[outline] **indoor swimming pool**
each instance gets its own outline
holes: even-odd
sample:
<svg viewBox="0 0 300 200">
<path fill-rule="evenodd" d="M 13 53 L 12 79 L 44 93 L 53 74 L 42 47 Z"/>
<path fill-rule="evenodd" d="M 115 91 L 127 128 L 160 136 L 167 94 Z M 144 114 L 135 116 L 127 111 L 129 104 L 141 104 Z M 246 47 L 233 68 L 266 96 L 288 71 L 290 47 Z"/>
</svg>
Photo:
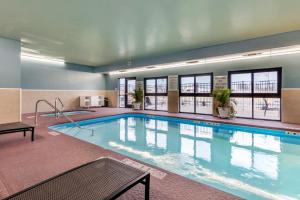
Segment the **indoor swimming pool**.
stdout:
<svg viewBox="0 0 300 200">
<path fill-rule="evenodd" d="M 246 199 L 276 199 L 280 200 L 287 199 L 300 199 L 300 192 L 299 188 L 300 182 L 300 136 L 289 135 L 285 131 L 207 122 L 168 117 L 140 114 L 124 114 L 87 120 L 78 122 L 81 126 L 94 129 L 95 133 L 74 127 L 72 123 L 61 124 L 49 127 L 54 130 L 124 155 L 180 175 L 198 182 L 203 183 Z"/>
</svg>

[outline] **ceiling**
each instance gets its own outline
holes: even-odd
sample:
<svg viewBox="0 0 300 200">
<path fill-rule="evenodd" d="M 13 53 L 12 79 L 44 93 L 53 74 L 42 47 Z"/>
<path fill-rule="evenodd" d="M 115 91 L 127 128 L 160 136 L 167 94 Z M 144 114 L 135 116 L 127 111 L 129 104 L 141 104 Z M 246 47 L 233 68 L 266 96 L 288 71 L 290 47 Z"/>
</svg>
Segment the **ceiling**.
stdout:
<svg viewBox="0 0 300 200">
<path fill-rule="evenodd" d="M 53 57 L 62 58 L 69 62 L 93 66 L 103 66 L 127 60 L 131 60 L 173 53 L 197 48 L 269 35 L 277 33 L 287 32 L 300 29 L 300 0 L 294 0 L 170 0 L 47 0 L 1 0 L 0 13 L 0 36 L 20 40 L 24 49 L 31 52 Z"/>
</svg>

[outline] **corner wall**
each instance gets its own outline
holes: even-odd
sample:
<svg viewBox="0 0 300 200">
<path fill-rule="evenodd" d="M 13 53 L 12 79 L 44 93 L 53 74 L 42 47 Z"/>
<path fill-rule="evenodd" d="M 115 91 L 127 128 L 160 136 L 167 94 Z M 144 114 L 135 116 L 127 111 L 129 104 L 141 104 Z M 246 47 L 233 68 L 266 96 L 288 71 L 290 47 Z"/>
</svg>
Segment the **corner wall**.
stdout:
<svg viewBox="0 0 300 200">
<path fill-rule="evenodd" d="M 20 121 L 21 117 L 21 92 L 20 58 L 20 43 L 17 41 L 4 38 L 0 38 L 0 124 L 5 123 L 16 122 Z"/>
<path fill-rule="evenodd" d="M 79 98 L 81 96 L 99 96 L 97 95 L 106 96 L 105 85 L 105 79 L 104 75 L 97 73 L 93 73 L 93 68 L 88 66 L 79 65 L 67 63 L 65 64 L 55 64 L 26 60 L 21 60 L 22 100 L 22 113 L 31 113 L 35 112 L 35 102 L 40 99 L 45 99 L 53 103 L 56 97 L 60 97 L 64 104 L 66 110 L 76 109 L 80 107 Z M 44 112 L 53 111 L 50 107 L 42 103 L 41 103 L 38 111 Z"/>
</svg>

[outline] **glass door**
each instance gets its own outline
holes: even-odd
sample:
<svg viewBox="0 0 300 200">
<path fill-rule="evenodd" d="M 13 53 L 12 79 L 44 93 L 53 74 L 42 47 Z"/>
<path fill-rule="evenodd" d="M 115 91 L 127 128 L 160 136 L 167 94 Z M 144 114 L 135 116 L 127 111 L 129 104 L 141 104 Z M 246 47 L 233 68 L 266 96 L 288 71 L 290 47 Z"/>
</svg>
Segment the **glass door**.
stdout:
<svg viewBox="0 0 300 200">
<path fill-rule="evenodd" d="M 212 73 L 208 73 L 206 74 L 183 75 L 179 76 L 179 84 L 180 106 L 180 112 L 187 113 L 208 114 L 212 114 L 213 110 L 213 100 L 212 96 L 213 80 L 213 75 Z"/>
<path fill-rule="evenodd" d="M 236 71 L 229 71 L 229 87 L 232 91 L 231 97 L 234 101 L 236 105 L 237 117 L 252 118 L 256 119 L 273 120 L 281 120 L 281 90 L 282 68 L 270 68 L 268 69 L 259 69 Z"/>
<path fill-rule="evenodd" d="M 147 110 L 154 110 L 167 111 L 168 109 L 168 90 L 167 92 L 168 86 L 168 78 L 166 77 L 158 77 L 154 78 L 145 78 L 144 82 L 145 94 L 145 99 L 144 103 L 146 111 Z"/>
<path fill-rule="evenodd" d="M 128 108 L 132 107 L 133 98 L 132 97 L 130 94 L 131 93 L 133 93 L 136 87 L 136 82 L 135 78 L 120 78 L 119 81 L 119 107 L 122 108 Z"/>
</svg>

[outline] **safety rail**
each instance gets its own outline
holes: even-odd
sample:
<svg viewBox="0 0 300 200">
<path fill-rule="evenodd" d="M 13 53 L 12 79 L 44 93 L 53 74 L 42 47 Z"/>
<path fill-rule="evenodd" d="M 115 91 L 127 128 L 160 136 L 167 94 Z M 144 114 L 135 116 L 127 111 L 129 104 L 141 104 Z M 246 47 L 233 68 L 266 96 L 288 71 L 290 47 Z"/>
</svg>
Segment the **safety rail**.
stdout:
<svg viewBox="0 0 300 200">
<path fill-rule="evenodd" d="M 43 102 L 50 106 L 50 107 L 54 109 L 55 113 L 57 113 L 62 116 L 64 117 L 78 128 L 88 130 L 92 132 L 92 137 L 94 134 L 94 130 L 92 129 L 81 127 L 77 122 L 73 120 L 62 112 L 62 111 L 45 99 L 41 99 L 36 102 L 35 111 L 35 125 L 38 126 L 38 106 L 40 102 Z M 62 100 L 57 100 L 60 101 Z"/>
<path fill-rule="evenodd" d="M 55 100 L 55 110 L 57 110 L 57 103 L 58 101 L 61 105 L 61 110 L 63 113 L 64 108 L 64 104 L 63 104 L 61 99 L 58 97 L 56 97 Z M 59 113 L 55 111 L 55 116 L 57 120 L 59 117 Z"/>
</svg>

